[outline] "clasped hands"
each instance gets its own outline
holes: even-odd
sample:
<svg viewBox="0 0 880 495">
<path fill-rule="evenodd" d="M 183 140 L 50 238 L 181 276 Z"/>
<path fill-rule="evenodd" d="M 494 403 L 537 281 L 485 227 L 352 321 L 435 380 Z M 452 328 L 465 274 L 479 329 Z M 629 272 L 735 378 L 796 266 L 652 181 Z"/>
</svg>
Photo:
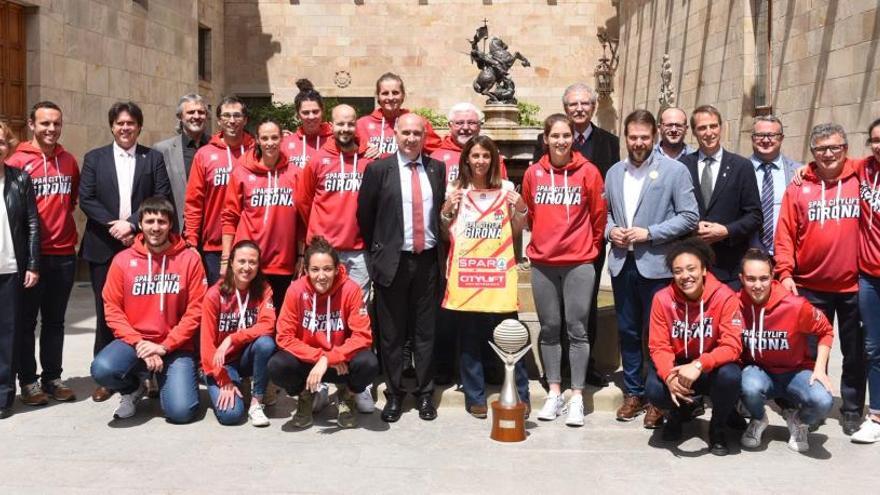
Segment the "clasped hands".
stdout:
<svg viewBox="0 0 880 495">
<path fill-rule="evenodd" d="M 613 245 L 620 248 L 628 248 L 629 245 L 648 241 L 649 233 L 648 229 L 641 227 L 629 227 L 631 228 L 613 227 L 609 233 L 609 237 Z"/>
<path fill-rule="evenodd" d="M 694 394 L 693 385 L 700 376 L 702 372 L 692 362 L 684 365 L 675 366 L 665 380 L 672 401 L 678 408 L 681 404 L 681 401 L 687 403 L 692 403 Z"/>
<path fill-rule="evenodd" d="M 135 347 L 138 359 L 143 359 L 149 372 L 161 372 L 164 365 L 162 358 L 168 353 L 164 346 L 145 340 L 140 340 Z"/>
</svg>

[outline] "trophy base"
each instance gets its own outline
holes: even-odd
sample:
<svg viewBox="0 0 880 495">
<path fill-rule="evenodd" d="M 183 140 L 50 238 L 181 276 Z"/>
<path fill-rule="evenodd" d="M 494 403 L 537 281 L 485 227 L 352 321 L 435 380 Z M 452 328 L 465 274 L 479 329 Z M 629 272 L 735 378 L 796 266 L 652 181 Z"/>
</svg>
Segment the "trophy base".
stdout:
<svg viewBox="0 0 880 495">
<path fill-rule="evenodd" d="M 514 406 L 510 407 L 502 406 L 498 400 L 491 403 L 492 415 L 492 427 L 490 438 L 499 442 L 518 442 L 526 440 L 525 421 L 525 414 L 526 406 L 524 402 L 519 402 Z"/>
</svg>

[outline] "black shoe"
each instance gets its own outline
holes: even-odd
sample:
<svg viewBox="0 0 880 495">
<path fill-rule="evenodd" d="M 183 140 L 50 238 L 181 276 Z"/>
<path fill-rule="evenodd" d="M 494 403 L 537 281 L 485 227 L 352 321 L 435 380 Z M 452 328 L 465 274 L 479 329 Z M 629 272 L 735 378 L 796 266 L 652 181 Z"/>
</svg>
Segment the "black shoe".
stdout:
<svg viewBox="0 0 880 495">
<path fill-rule="evenodd" d="M 398 421 L 400 419 L 402 412 L 402 398 L 394 395 L 386 395 L 386 404 L 383 409 L 381 415 L 381 419 L 386 422 L 391 423 Z"/>
<path fill-rule="evenodd" d="M 666 416 L 665 423 L 662 430 L 662 440 L 668 442 L 674 442 L 680 440 L 682 437 L 682 427 L 681 416 L 678 411 L 672 411 Z"/>
<path fill-rule="evenodd" d="M 844 412 L 840 421 L 841 423 L 842 429 L 845 435 L 850 436 L 858 430 L 861 424 L 862 420 L 861 414 L 854 412 Z"/>
<path fill-rule="evenodd" d="M 423 420 L 429 421 L 436 419 L 437 415 L 436 407 L 434 407 L 431 394 L 426 394 L 417 398 L 417 408 L 419 412 L 419 417 Z"/>
<path fill-rule="evenodd" d="M 709 433 L 709 449 L 711 454 L 718 456 L 725 456 L 729 454 L 729 450 L 723 427 L 717 426 L 717 427 L 710 424 Z"/>
<path fill-rule="evenodd" d="M 12 407 L 6 407 L 4 408 L 0 408 L 0 420 L 8 418 L 13 415 L 13 412 Z"/>
<path fill-rule="evenodd" d="M 745 431 L 747 427 L 747 423 L 745 419 L 738 411 L 734 410 L 730 414 L 727 419 L 727 426 L 733 429 L 740 431 Z"/>
<path fill-rule="evenodd" d="M 602 373 L 596 370 L 592 369 L 588 369 L 585 378 L 585 383 L 591 386 L 602 388 L 607 387 L 609 384 L 607 377 Z"/>
</svg>

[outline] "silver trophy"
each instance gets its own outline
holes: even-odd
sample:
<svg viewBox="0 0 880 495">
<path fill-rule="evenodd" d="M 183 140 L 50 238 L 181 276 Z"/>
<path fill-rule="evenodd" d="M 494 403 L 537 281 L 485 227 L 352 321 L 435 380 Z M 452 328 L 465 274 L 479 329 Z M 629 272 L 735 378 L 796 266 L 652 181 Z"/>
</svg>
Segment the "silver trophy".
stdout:
<svg viewBox="0 0 880 495">
<path fill-rule="evenodd" d="M 505 319 L 494 329 L 493 336 L 494 342 L 490 340 L 489 344 L 504 363 L 505 367 L 504 379 L 499 400 L 501 408 L 511 408 L 517 405 L 520 401 L 517 390 L 514 372 L 516 363 L 530 350 L 531 344 L 526 345 L 529 339 L 529 331 L 520 321 L 513 319 Z"/>
</svg>

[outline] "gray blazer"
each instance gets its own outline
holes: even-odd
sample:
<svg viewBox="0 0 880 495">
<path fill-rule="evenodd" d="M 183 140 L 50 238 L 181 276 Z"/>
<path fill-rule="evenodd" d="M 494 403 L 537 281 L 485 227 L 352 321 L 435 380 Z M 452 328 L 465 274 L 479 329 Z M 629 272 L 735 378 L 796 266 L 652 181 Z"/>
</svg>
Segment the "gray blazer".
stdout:
<svg viewBox="0 0 880 495">
<path fill-rule="evenodd" d="M 181 135 L 177 135 L 154 144 L 153 148 L 163 154 L 167 172 L 170 183 L 177 216 L 177 225 L 180 231 L 183 232 L 183 217 L 185 201 L 185 193 L 188 179 L 186 175 L 183 154 L 183 145 Z"/>
<path fill-rule="evenodd" d="M 650 169 L 643 184 L 633 220 L 634 226 L 648 228 L 650 238 L 648 242 L 635 244 L 633 253 L 638 271 L 643 277 L 651 279 L 670 278 L 671 274 L 665 264 L 665 255 L 671 243 L 693 231 L 697 226 L 699 219 L 699 211 L 693 190 L 693 184 L 688 170 L 682 163 L 653 152 L 651 156 L 642 166 Z M 627 228 L 623 187 L 626 160 L 617 163 L 608 171 L 605 184 L 605 192 L 608 205 L 607 224 L 605 234 L 606 240 L 614 227 Z M 618 276 L 628 255 L 628 249 L 616 247 L 612 243 L 608 263 L 610 275 Z"/>
</svg>

